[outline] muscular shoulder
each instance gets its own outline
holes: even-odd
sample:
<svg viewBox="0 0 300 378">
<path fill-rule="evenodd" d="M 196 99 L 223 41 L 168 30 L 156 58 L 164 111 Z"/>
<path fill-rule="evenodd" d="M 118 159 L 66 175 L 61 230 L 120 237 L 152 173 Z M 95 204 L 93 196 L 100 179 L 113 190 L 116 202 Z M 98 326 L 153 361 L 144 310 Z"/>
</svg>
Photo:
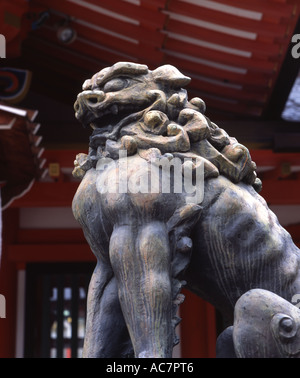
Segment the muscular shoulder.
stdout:
<svg viewBox="0 0 300 378">
<path fill-rule="evenodd" d="M 159 178 L 155 177 L 156 170 L 153 171 L 150 164 L 145 160 L 137 156 L 138 157 L 130 157 L 124 161 L 108 159 L 97 165 L 96 169 L 91 169 L 85 174 L 74 198 L 73 203 L 73 210 L 75 217 L 79 220 L 86 216 L 86 212 L 91 211 L 91 207 L 100 208 L 106 219 L 116 223 L 122 220 L 122 223 L 130 223 L 135 219 L 142 217 L 146 219 L 168 220 L 177 208 L 185 200 L 181 193 L 172 193 L 168 192 L 164 193 L 161 189 L 160 185 L 156 188 L 155 183 Z"/>
<path fill-rule="evenodd" d="M 252 186 L 244 183 L 235 184 L 223 176 L 220 175 L 218 178 L 210 179 L 205 182 L 204 200 L 202 206 L 208 211 L 212 206 L 218 214 L 222 213 L 233 214 L 240 211 L 249 212 L 256 212 L 258 208 L 261 209 L 267 210 L 267 205 L 264 199 L 254 190 Z"/>
<path fill-rule="evenodd" d="M 96 197 L 97 195 L 95 183 L 96 183 L 97 174 L 96 170 L 92 168 L 92 169 L 88 170 L 85 175 L 76 191 L 75 195 L 72 202 L 72 210 L 75 218 L 79 221 L 85 213 L 86 215 L 90 208 L 96 204 Z"/>
</svg>

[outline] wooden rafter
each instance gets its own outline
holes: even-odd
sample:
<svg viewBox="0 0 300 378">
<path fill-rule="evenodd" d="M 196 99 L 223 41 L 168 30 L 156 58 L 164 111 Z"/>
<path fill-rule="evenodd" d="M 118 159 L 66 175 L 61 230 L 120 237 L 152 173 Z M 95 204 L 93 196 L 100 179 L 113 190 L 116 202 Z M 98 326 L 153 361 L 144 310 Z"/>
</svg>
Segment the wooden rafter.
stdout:
<svg viewBox="0 0 300 378">
<path fill-rule="evenodd" d="M 42 160 L 42 156 L 43 149 L 40 144 L 41 138 L 36 133 L 38 125 L 33 122 L 38 112 L 36 111 L 12 107 L 2 103 L 0 107 L 0 181 L 5 182 L 5 184 L 1 191 L 2 203 L 2 208 L 6 208 L 13 200 L 25 194 L 31 187 L 34 180 L 40 178 L 44 172 Z"/>
</svg>

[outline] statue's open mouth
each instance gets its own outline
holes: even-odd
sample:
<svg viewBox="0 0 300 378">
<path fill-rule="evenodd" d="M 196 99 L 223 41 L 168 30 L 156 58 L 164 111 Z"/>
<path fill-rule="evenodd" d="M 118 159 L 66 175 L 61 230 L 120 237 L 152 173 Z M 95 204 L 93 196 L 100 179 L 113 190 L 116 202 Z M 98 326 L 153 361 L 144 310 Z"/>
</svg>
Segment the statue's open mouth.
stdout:
<svg viewBox="0 0 300 378">
<path fill-rule="evenodd" d="M 112 131 L 112 129 L 118 125 L 120 121 L 126 118 L 130 115 L 141 110 L 134 106 L 122 105 L 113 104 L 109 107 L 103 111 L 98 110 L 96 116 L 90 113 L 90 118 L 88 122 L 88 126 L 95 130 L 96 129 L 101 129 L 103 132 L 108 131 Z"/>
<path fill-rule="evenodd" d="M 75 113 L 76 118 L 82 123 L 84 127 L 90 126 L 94 129 L 96 128 L 100 128 L 104 129 L 110 126 L 115 126 L 120 120 L 128 115 L 134 111 L 140 110 L 135 107 L 129 104 L 118 104 L 115 102 L 111 103 L 104 101 L 104 97 L 100 97 L 99 93 L 105 96 L 104 92 L 100 91 L 83 91 L 78 97 L 74 105 Z"/>
<path fill-rule="evenodd" d="M 104 113 L 99 116 L 95 117 L 90 120 L 89 125 L 93 130 L 93 132 L 90 138 L 90 146 L 104 144 L 106 141 L 108 139 L 116 141 L 119 137 L 120 130 L 131 122 L 135 121 L 141 117 L 143 112 L 132 106 L 131 107 L 125 106 L 119 106 L 119 108 L 116 104 L 111 107 L 109 112 Z"/>
<path fill-rule="evenodd" d="M 98 142 L 104 141 L 108 139 L 116 140 L 119 134 L 120 129 L 131 121 L 139 118 L 142 114 L 142 110 L 146 106 L 125 103 L 111 103 L 104 101 L 99 101 L 99 95 L 97 98 L 98 92 L 94 96 L 92 91 L 84 91 L 79 95 L 77 100 L 74 105 L 75 113 L 76 118 L 82 123 L 84 127 L 90 127 L 94 130 L 91 139 L 92 140 L 96 138 Z"/>
<path fill-rule="evenodd" d="M 142 101 L 139 102 L 122 99 L 118 101 L 112 98 L 108 99 L 108 95 L 99 90 L 88 90 L 80 93 L 74 105 L 75 113 L 76 118 L 82 123 L 84 127 L 90 127 L 93 129 L 93 133 L 90 139 L 90 143 L 92 146 L 98 144 L 104 144 L 107 139 L 110 139 L 116 141 L 118 139 L 120 130 L 125 126 L 126 126 L 141 119 L 146 111 L 148 111 L 153 107 L 160 108 L 160 102 L 164 107 L 165 102 L 159 93 L 150 94 L 144 97 Z"/>
</svg>

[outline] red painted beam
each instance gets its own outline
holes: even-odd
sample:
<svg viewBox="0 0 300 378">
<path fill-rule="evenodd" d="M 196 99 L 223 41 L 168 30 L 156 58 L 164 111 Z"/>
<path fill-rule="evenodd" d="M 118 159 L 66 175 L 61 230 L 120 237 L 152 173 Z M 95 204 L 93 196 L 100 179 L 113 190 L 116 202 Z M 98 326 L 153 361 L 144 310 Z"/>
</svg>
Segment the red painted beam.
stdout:
<svg viewBox="0 0 300 378">
<path fill-rule="evenodd" d="M 273 24 L 271 23 L 254 20 L 247 19 L 233 15 L 219 12 L 214 9 L 208 9 L 200 6 L 178 1 L 179 0 L 174 0 L 168 5 L 168 10 L 177 13 L 196 18 L 200 18 L 200 16 L 202 20 L 213 22 L 217 24 L 238 29 L 252 32 L 258 30 L 260 35 L 265 35 L 271 37 L 275 35 L 284 35 L 288 28 L 288 24 L 280 24 L 278 19 L 278 22 Z"/>
<path fill-rule="evenodd" d="M 141 5 L 148 9 L 155 9 L 153 10 L 165 9 L 169 0 L 140 0 Z"/>
<path fill-rule="evenodd" d="M 295 205 L 300 203 L 300 180 L 296 179 L 288 179 L 281 179 L 283 180 L 273 179 L 268 179 L 262 180 L 263 187 L 261 194 L 269 204 Z M 276 153 L 271 150 L 250 150 L 251 157 L 258 167 L 268 166 L 279 167 L 283 163 L 287 163 L 292 166 L 295 165 L 300 165 L 300 153 Z"/>
<path fill-rule="evenodd" d="M 284 180 L 263 180 L 262 185 L 263 183 L 261 194 L 269 205 L 300 205 L 300 180 L 292 180 L 286 179 Z"/>
<path fill-rule="evenodd" d="M 81 54 L 87 57 L 111 64 L 113 62 L 128 60 L 136 61 L 136 58 L 124 52 L 111 49 L 105 47 L 100 44 L 96 45 L 92 42 L 87 39 L 77 38 L 74 42 L 63 49 L 63 55 L 56 60 L 64 61 L 64 55 L 69 53 L 69 51 Z M 50 31 L 44 30 L 40 32 L 40 36 L 39 40 L 35 39 L 36 43 L 35 48 L 43 52 L 48 56 L 53 45 L 54 48 L 62 46 L 57 39 L 55 33 Z"/>
<path fill-rule="evenodd" d="M 82 54 L 82 46 L 85 46 L 86 56 L 94 56 L 98 61 L 99 55 L 96 50 L 100 50 L 103 55 L 105 48 L 110 49 L 106 53 L 105 59 L 114 62 L 116 59 L 123 60 L 129 56 L 133 59 L 138 58 L 142 60 L 159 64 L 163 56 L 163 54 L 158 47 L 151 45 L 145 45 L 141 42 L 135 43 L 121 39 L 99 31 L 94 30 L 80 24 L 74 23 L 73 26 L 78 34 L 77 38 L 70 46 L 64 46 L 58 41 L 55 29 L 42 29 L 38 31 L 39 39 L 39 44 L 43 44 L 48 43 L 52 44 L 54 48 L 57 46 L 63 47 L 64 52 L 63 53 L 62 59 L 64 59 L 65 55 L 74 51 L 75 53 Z M 90 46 L 93 42 L 94 46 Z M 90 52 L 87 51 L 89 48 Z"/>
<path fill-rule="evenodd" d="M 247 115 L 256 117 L 260 116 L 263 110 L 262 106 L 248 104 L 244 102 L 245 103 L 232 99 L 228 99 L 221 96 L 220 97 L 215 94 L 211 94 L 207 92 L 202 91 L 201 87 L 196 88 L 191 84 L 188 89 L 189 97 L 190 99 L 194 97 L 198 97 L 203 98 L 205 102 L 208 110 L 206 115 L 210 118 L 210 114 L 213 114 L 215 110 L 219 112 L 221 110 L 243 116 Z"/>
<path fill-rule="evenodd" d="M 286 163 L 287 162 L 291 164 L 289 165 L 300 165 L 300 153 L 278 153 L 274 152 L 271 150 L 264 149 L 262 150 L 251 150 L 250 152 L 252 159 L 257 165 L 258 166 L 277 166 L 284 162 Z"/>
<path fill-rule="evenodd" d="M 285 229 L 290 233 L 295 244 L 299 247 L 300 241 L 300 224 L 294 224 L 286 226 L 285 225 Z"/>
<path fill-rule="evenodd" d="M 23 53 L 29 60 L 31 52 L 33 55 L 32 60 L 37 56 L 39 56 L 39 60 L 44 59 L 53 60 L 53 56 L 57 58 L 55 61 L 55 66 L 52 62 L 53 69 L 56 69 L 56 66 L 59 66 L 58 69 L 62 70 L 62 64 L 64 67 L 67 63 L 70 68 L 70 72 L 69 76 L 75 78 L 79 71 L 83 72 L 82 68 L 85 68 L 85 70 L 92 72 L 99 68 L 99 61 L 89 56 L 85 56 L 79 52 L 68 50 L 67 51 L 65 46 L 56 42 L 55 44 L 48 41 L 42 39 L 36 34 L 27 39 L 24 43 L 25 48 Z M 26 51 L 28 51 L 27 55 Z M 45 64 L 43 61 L 43 65 Z"/>
<path fill-rule="evenodd" d="M 210 82 L 200 78 L 194 78 L 190 75 L 192 79 L 191 86 L 195 88 L 199 88 L 202 92 L 206 92 L 212 95 L 216 96 L 216 93 L 220 97 L 224 97 L 224 99 L 233 99 L 239 102 L 246 102 L 248 106 L 249 103 L 254 104 L 260 106 L 265 103 L 268 97 L 268 92 L 262 93 L 256 93 L 255 90 L 251 91 L 245 91 L 243 87 L 239 89 L 234 88 L 225 86 L 221 81 L 217 82 Z"/>
<path fill-rule="evenodd" d="M 253 56 L 266 57 L 277 57 L 280 53 L 281 46 L 277 43 L 264 43 L 257 40 L 251 40 L 211 30 L 176 20 L 177 21 L 171 19 L 168 24 L 167 30 L 174 33 L 182 34 L 186 36 L 212 43 L 220 45 L 238 50 L 252 52 Z M 228 27 L 232 27 L 229 24 Z"/>
<path fill-rule="evenodd" d="M 81 5 L 59 0 L 55 1 L 49 0 L 32 0 L 32 4 L 43 6 L 53 10 L 75 18 L 76 19 L 86 21 L 97 26 L 113 31 L 128 37 L 142 41 L 149 44 L 160 45 L 164 37 L 158 30 L 150 30 L 145 27 L 139 25 L 135 25 L 103 14 L 98 13 Z"/>
<path fill-rule="evenodd" d="M 224 80 L 224 81 L 239 84 L 246 84 L 251 85 L 268 87 L 273 78 L 269 75 L 258 73 L 251 73 L 245 74 L 222 69 L 218 67 L 213 67 L 212 65 L 195 62 L 187 56 L 176 56 L 172 54 L 172 52 L 165 51 L 165 55 L 167 60 L 169 64 L 173 64 L 175 66 L 180 70 L 192 72 L 199 75 L 203 74 L 208 77 Z"/>
<path fill-rule="evenodd" d="M 78 222 L 78 228 L 70 229 L 19 229 L 17 232 L 17 244 L 71 244 L 83 244 L 87 242 L 84 236 L 83 232 Z"/>
<path fill-rule="evenodd" d="M 124 16 L 137 20 L 142 23 L 142 24 L 152 28 L 157 28 L 162 27 L 165 21 L 167 16 L 164 14 L 148 8 L 144 8 L 142 3 L 139 5 L 132 4 L 125 2 L 117 0 L 111 0 L 104 2 L 99 2 L 99 0 L 88 0 L 87 2 L 101 7 Z M 57 2 L 62 0 L 51 0 L 51 4 Z"/>
<path fill-rule="evenodd" d="M 61 167 L 74 167 L 74 161 L 76 157 L 76 155 L 80 152 L 77 150 L 71 150 L 73 149 L 67 150 L 54 150 L 46 149 L 48 150 L 45 150 L 43 157 L 44 156 L 48 163 L 51 162 L 59 163 Z M 87 145 L 87 149 L 88 151 L 88 147 Z"/>
<path fill-rule="evenodd" d="M 75 182 L 55 182 L 51 183 L 41 182 L 35 182 L 32 187 L 30 191 L 21 198 L 14 201 L 11 206 L 12 208 L 27 207 L 71 207 L 72 200 L 79 185 L 79 183 Z"/>
<path fill-rule="evenodd" d="M 215 0 L 220 3 L 242 9 L 262 13 L 262 21 L 277 23 L 283 18 L 290 18 L 293 14 L 296 2 L 295 0 L 294 0 L 294 4 L 286 4 L 282 5 L 282 4 L 271 3 L 270 1 L 254 0 L 244 0 L 237 3 L 236 0 Z"/>
<path fill-rule="evenodd" d="M 90 59 L 86 59 L 77 52 L 73 52 L 71 53 L 67 51 L 63 47 L 58 44 L 54 45 L 42 39 L 31 37 L 24 42 L 24 49 L 22 56 L 26 61 L 30 62 L 30 66 L 33 70 L 33 72 L 38 72 L 42 70 L 49 73 L 48 76 L 52 72 L 63 75 L 66 80 L 64 81 L 60 81 L 61 90 L 64 91 L 64 85 L 67 89 L 70 86 L 64 82 L 66 81 L 71 82 L 72 80 L 74 83 L 74 78 L 83 78 L 86 70 L 90 70 L 91 73 L 99 69 L 99 63 Z M 57 87 L 57 80 L 52 84 Z M 55 60 L 55 65 L 54 62 L 54 57 L 58 57 Z M 38 56 L 38 61 L 36 58 Z M 43 80 L 42 76 L 41 80 Z"/>
<path fill-rule="evenodd" d="M 40 262 L 67 262 L 94 261 L 96 260 L 89 247 L 88 244 L 64 244 L 20 244 L 10 245 L 7 247 L 8 251 L 8 257 L 9 261 L 17 263 Z"/>
<path fill-rule="evenodd" d="M 204 59 L 212 60 L 212 61 L 230 65 L 238 67 L 243 67 L 254 71 L 258 71 L 270 74 L 274 72 L 276 66 L 275 62 L 272 62 L 266 59 L 247 58 L 217 50 L 206 47 L 206 48 L 201 47 L 191 43 L 185 42 L 181 42 L 174 38 L 168 37 L 164 45 L 164 48 L 170 50 L 198 57 Z M 218 44 L 222 46 L 222 37 L 219 37 Z M 187 29 L 183 28 L 181 34 L 185 34 Z M 205 41 L 205 37 L 200 39 Z"/>
</svg>

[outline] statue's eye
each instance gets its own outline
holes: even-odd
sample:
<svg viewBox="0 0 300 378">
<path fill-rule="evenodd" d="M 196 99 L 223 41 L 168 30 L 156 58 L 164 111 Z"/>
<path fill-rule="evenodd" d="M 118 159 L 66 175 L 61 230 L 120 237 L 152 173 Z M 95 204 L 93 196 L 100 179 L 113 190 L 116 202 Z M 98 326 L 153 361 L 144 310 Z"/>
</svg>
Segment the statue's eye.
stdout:
<svg viewBox="0 0 300 378">
<path fill-rule="evenodd" d="M 126 79 L 116 78 L 106 83 L 103 88 L 104 92 L 112 92 L 119 91 L 128 86 L 128 80 Z"/>
</svg>

